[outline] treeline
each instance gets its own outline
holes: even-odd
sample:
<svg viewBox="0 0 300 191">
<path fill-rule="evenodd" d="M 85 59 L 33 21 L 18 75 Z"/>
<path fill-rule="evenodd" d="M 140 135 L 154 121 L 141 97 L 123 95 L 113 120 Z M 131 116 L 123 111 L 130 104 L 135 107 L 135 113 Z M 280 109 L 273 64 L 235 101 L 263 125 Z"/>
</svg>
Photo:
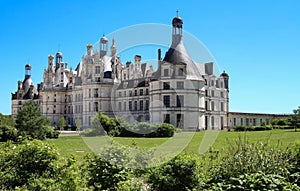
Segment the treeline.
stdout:
<svg viewBox="0 0 300 191">
<path fill-rule="evenodd" d="M 126 191 L 138 191 L 142 190 L 163 191 L 213 190 L 216 191 L 227 190 L 231 191 L 244 190 L 272 190 L 276 191 L 287 190 L 300 190 L 300 144 L 287 148 L 267 144 L 262 142 L 249 144 L 240 140 L 231 146 L 225 155 L 213 150 L 210 151 L 203 155 L 197 155 L 181 154 L 161 164 L 151 167 L 147 166 L 148 162 L 153 160 L 153 152 L 139 149 L 138 152 L 133 152 L 133 147 L 126 147 L 115 144 L 112 144 L 104 148 L 100 153 L 87 155 L 83 161 L 77 162 L 73 157 L 65 158 L 59 155 L 56 148 L 40 140 L 22 141 L 17 143 L 9 142 L 0 144 L 0 190 L 34 190 L 45 191 L 68 190 L 78 191 L 87 190 Z"/>
<path fill-rule="evenodd" d="M 96 116 L 92 118 L 92 127 L 84 132 L 82 135 L 87 136 L 93 136 L 106 135 L 118 137 L 172 137 L 176 131 L 176 129 L 173 125 L 164 123 L 153 123 L 155 124 L 143 122 L 136 124 L 130 124 L 124 119 L 120 117 L 113 118 L 106 115 L 101 111 Z"/>
<path fill-rule="evenodd" d="M 17 141 L 25 139 L 38 139 L 42 140 L 48 138 L 58 138 L 59 132 L 54 130 L 50 125 L 49 118 L 41 116 L 40 110 L 39 110 L 38 106 L 31 101 L 27 102 L 18 112 L 16 118 L 16 122 L 11 116 L 7 116 L 0 114 L 0 142 L 5 142 L 10 140 L 13 141 Z"/>
</svg>

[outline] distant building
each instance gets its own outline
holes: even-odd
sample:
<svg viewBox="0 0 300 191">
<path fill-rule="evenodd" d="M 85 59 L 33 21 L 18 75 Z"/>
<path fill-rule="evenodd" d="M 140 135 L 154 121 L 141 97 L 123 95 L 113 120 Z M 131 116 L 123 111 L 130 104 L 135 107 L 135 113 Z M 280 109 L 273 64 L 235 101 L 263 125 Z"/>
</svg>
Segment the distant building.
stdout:
<svg viewBox="0 0 300 191">
<path fill-rule="evenodd" d="M 75 69 L 68 67 L 68 63 L 63 62 L 63 56 L 60 51 L 54 56 L 48 55 L 48 65 L 44 72 L 43 82 L 35 89 L 31 77 L 31 65 L 26 65 L 24 82 L 18 81 L 18 90 L 12 94 L 12 116 L 16 115 L 19 108 L 29 100 L 34 100 L 35 103 L 39 104 L 42 115 L 47 116 L 53 125 L 57 126 L 60 116 L 64 116 L 68 124 L 74 125 L 76 119 L 81 119 L 83 127 L 89 127 L 91 123 L 91 118 L 101 110 L 109 116 L 122 116 L 130 122 L 141 121 L 169 123 L 183 129 L 220 129 L 227 128 L 229 124 L 228 118 L 229 112 L 228 106 L 229 100 L 229 75 L 224 72 L 219 76 L 215 76 L 213 69 L 214 62 L 202 64 L 194 62 L 190 57 L 184 46 L 182 33 L 183 21 L 179 16 L 172 19 L 172 44 L 162 60 L 160 48 L 158 52 L 158 68 L 155 72 L 152 66 L 142 62 L 142 58 L 139 54 L 134 57 L 134 63 L 128 62 L 124 65 L 118 55 L 114 38 L 108 54 L 109 40 L 103 36 L 100 40 L 100 51 L 93 51 L 92 45 L 88 44 L 86 53 Z"/>
<path fill-rule="evenodd" d="M 229 128 L 232 128 L 236 126 L 259 126 L 263 124 L 263 123 L 267 125 L 271 124 L 272 120 L 276 118 L 287 118 L 291 117 L 291 114 L 274 114 L 256 113 L 252 113 L 234 112 L 229 112 L 228 119 L 229 122 L 228 125 Z"/>
</svg>

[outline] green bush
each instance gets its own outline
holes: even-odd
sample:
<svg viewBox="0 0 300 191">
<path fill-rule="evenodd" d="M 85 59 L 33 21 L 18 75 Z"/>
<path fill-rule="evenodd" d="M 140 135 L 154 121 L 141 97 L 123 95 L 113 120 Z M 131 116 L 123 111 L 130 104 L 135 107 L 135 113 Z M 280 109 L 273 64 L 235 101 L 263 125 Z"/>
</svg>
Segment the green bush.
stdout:
<svg viewBox="0 0 300 191">
<path fill-rule="evenodd" d="M 271 125 L 265 125 L 263 126 L 238 126 L 234 127 L 234 130 L 237 131 L 258 131 L 271 130 L 273 129 Z"/>
<path fill-rule="evenodd" d="M 95 116 L 92 120 L 92 130 L 88 130 L 82 135 L 89 136 L 95 136 L 108 134 L 108 135 L 116 137 L 172 137 L 176 131 L 176 129 L 173 125 L 164 123 L 158 123 L 154 124 L 143 122 L 136 124 L 130 124 L 123 118 L 119 117 L 115 118 L 111 118 L 107 116 L 102 112 L 100 111 L 97 116 Z"/>
<path fill-rule="evenodd" d="M 153 190 L 166 191 L 171 191 L 178 190 L 182 191 L 187 190 L 199 190 L 203 183 L 203 176 L 200 170 L 201 167 L 199 163 L 199 159 L 197 156 L 185 155 L 179 155 L 174 158 L 165 164 L 163 164 L 158 167 L 151 169 L 148 181 L 150 185 Z"/>
<path fill-rule="evenodd" d="M 42 141 L 36 140 L 29 141 L 25 141 L 16 143 L 8 142 L 0 145 L 0 190 L 41 190 L 45 191 L 68 190 L 86 190 L 87 181 L 85 172 L 80 169 L 73 157 L 71 157 L 66 160 L 60 157 L 56 149 Z"/>
<path fill-rule="evenodd" d="M 249 144 L 240 140 L 237 145 L 230 148 L 228 154 L 222 159 L 221 163 L 214 168 L 210 181 L 208 181 L 207 188 L 211 188 L 210 185 L 217 190 L 279 190 L 283 190 L 286 188 L 293 190 L 296 181 L 292 177 L 295 168 L 298 168 L 296 162 L 296 156 L 292 149 L 270 146 L 266 143 L 255 143 Z"/>
<path fill-rule="evenodd" d="M 9 126 L 3 125 L 1 126 L 0 127 L 0 142 L 5 142 L 9 140 L 14 141 L 18 140 L 17 139 L 17 130 L 14 128 Z"/>
<path fill-rule="evenodd" d="M 118 183 L 122 182 L 123 181 L 127 181 L 129 178 L 129 170 L 124 167 L 114 164 L 107 160 L 106 160 L 99 156 L 95 155 L 94 155 L 87 159 L 87 170 L 89 174 L 88 186 L 92 186 L 95 190 L 116 190 Z"/>
</svg>

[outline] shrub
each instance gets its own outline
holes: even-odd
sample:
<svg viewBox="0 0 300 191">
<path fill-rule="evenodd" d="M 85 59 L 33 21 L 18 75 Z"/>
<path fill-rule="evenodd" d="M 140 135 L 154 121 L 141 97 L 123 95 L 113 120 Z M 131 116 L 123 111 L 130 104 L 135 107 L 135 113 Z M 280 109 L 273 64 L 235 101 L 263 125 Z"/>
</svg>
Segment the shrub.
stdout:
<svg viewBox="0 0 300 191">
<path fill-rule="evenodd" d="M 105 190 L 107 189 L 112 190 L 116 190 L 118 183 L 122 181 L 127 181 L 129 178 L 129 170 L 124 167 L 112 163 L 107 160 L 106 160 L 99 156 L 95 155 L 94 155 L 87 159 L 87 170 L 89 174 L 88 186 L 91 186 L 95 188 L 93 189 L 100 190 L 98 189 Z"/>
<path fill-rule="evenodd" d="M 94 117 L 92 121 L 92 130 L 87 131 L 84 135 L 89 136 L 105 135 L 104 130 L 108 135 L 116 137 L 172 137 L 176 131 L 176 129 L 173 125 L 164 123 L 160 123 L 152 124 L 144 122 L 143 122 L 136 124 L 130 124 L 123 118 L 119 117 L 115 118 L 111 118 L 107 116 L 100 111 L 97 116 Z"/>
<path fill-rule="evenodd" d="M 4 126 L 0 126 L 0 142 L 5 142 L 9 140 L 16 141 L 17 137 L 17 130 L 14 128 L 9 126 L 3 125 Z"/>
<path fill-rule="evenodd" d="M 288 188 L 292 188 L 292 182 L 290 183 L 292 173 L 297 165 L 295 155 L 292 149 L 288 149 L 277 146 L 270 147 L 267 143 L 254 143 L 250 144 L 245 142 L 243 143 L 240 138 L 236 146 L 232 146 L 227 154 L 211 175 L 211 179 L 206 186 L 215 185 L 212 187 L 220 187 L 220 190 L 249 190 L 252 185 L 254 190 L 276 190 L 275 187 L 281 190 L 286 186 Z"/>
<path fill-rule="evenodd" d="M 54 190 L 86 190 L 86 181 L 85 172 L 80 170 L 80 167 L 74 162 L 76 162 L 72 156 L 66 160 L 60 157 L 56 149 L 42 141 L 37 140 L 25 141 L 16 143 L 8 142 L 0 145 L 0 190 L 41 190 L 45 191 Z"/>
<path fill-rule="evenodd" d="M 197 156 L 185 155 L 178 155 L 167 163 L 153 169 L 151 169 L 148 182 L 153 190 L 167 191 L 180 190 L 182 191 L 187 190 L 194 190 L 192 189 L 198 190 L 203 183 L 203 177 L 200 171 L 199 159 Z"/>
<path fill-rule="evenodd" d="M 234 130 L 237 131 L 258 131 L 271 130 L 273 129 L 271 125 L 266 125 L 264 126 L 238 126 L 234 127 Z"/>
<path fill-rule="evenodd" d="M 27 141 L 23 143 L 15 144 L 7 143 L 4 147 L 0 154 L 0 185 L 4 188 L 13 189 L 17 186 L 22 186 L 28 183 L 28 180 L 32 177 L 41 176 L 47 171 L 51 171 L 53 168 L 53 162 L 58 159 L 58 153 L 53 149 L 46 144 L 40 141 L 35 140 L 33 141 Z"/>
</svg>

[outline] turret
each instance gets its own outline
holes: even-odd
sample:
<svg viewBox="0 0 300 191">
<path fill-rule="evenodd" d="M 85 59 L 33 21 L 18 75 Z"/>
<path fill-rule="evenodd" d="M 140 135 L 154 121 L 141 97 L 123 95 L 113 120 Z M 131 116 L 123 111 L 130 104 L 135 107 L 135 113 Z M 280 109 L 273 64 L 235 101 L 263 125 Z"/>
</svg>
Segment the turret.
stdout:
<svg viewBox="0 0 300 191">
<path fill-rule="evenodd" d="M 57 52 L 56 55 L 56 71 L 60 66 L 61 61 L 62 63 L 62 53 L 61 52 Z"/>
<path fill-rule="evenodd" d="M 103 58 L 103 56 L 107 55 L 108 47 L 108 40 L 104 35 L 100 40 L 100 58 Z"/>
<path fill-rule="evenodd" d="M 31 77 L 31 70 L 32 68 L 30 64 L 26 64 L 25 67 L 25 77 L 23 83 L 23 88 L 25 93 L 27 92 L 31 85 L 33 85 L 33 83 Z"/>
<path fill-rule="evenodd" d="M 48 55 L 48 69 L 49 71 L 53 71 L 54 65 L 53 66 L 54 56 L 52 55 Z"/>
<path fill-rule="evenodd" d="M 91 44 L 87 44 L 87 55 L 92 56 L 92 52 L 93 46 Z"/>
<path fill-rule="evenodd" d="M 112 58 L 114 56 L 116 56 L 117 46 L 116 48 L 114 37 L 112 40 L 112 44 L 110 48 Z"/>
</svg>

